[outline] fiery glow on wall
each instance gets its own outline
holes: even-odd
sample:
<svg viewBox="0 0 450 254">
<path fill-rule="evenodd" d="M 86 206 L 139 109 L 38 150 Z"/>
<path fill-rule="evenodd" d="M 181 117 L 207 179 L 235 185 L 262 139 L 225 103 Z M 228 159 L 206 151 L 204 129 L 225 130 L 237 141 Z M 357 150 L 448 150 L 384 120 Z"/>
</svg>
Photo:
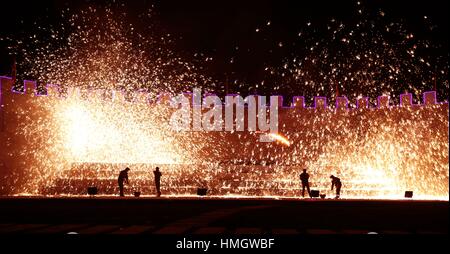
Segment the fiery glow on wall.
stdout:
<svg viewBox="0 0 450 254">
<path fill-rule="evenodd" d="M 448 104 L 424 105 L 378 109 L 348 109 L 341 111 L 335 109 L 293 108 L 280 110 L 280 134 L 273 134 L 275 142 L 269 143 L 259 142 L 259 133 L 245 132 L 176 132 L 170 128 L 168 119 L 174 110 L 166 104 L 131 103 L 123 99 L 104 100 L 73 95 L 66 98 L 44 97 L 31 97 L 23 102 L 26 106 L 15 108 L 20 124 L 17 135 L 25 136 L 29 143 L 24 146 L 23 154 L 34 158 L 29 168 L 29 182 L 23 192 L 36 194 L 75 195 L 84 193 L 86 185 L 92 184 L 99 186 L 104 194 L 115 194 L 117 172 L 127 166 L 131 167 L 130 178 L 134 180 L 128 190 L 140 189 L 144 195 L 153 193 L 152 170 L 158 165 L 164 174 L 162 187 L 166 195 L 184 196 L 194 194 L 197 187 L 208 187 L 210 195 L 262 197 L 266 196 L 289 197 L 298 195 L 299 187 L 298 175 L 304 167 L 311 173 L 311 187 L 331 196 L 329 176 L 333 174 L 339 176 L 343 182 L 343 197 L 372 198 L 399 198 L 405 190 L 415 190 L 415 196 L 421 198 L 448 199 Z M 38 119 L 28 112 L 22 112 L 20 108 L 30 108 L 43 112 Z M 29 96 L 18 94 L 17 98 Z M 38 140 L 47 140 L 43 144 Z"/>
<path fill-rule="evenodd" d="M 63 142 L 64 148 L 67 152 L 67 160 L 74 162 L 121 163 L 145 163 L 174 164 L 179 163 L 180 159 L 171 144 L 171 138 L 164 133 L 164 131 L 158 128 L 159 123 L 152 119 L 154 112 L 146 112 L 142 109 L 135 111 L 128 109 L 131 106 L 114 104 L 102 105 L 98 102 L 90 101 L 82 101 L 74 99 L 70 99 L 67 101 L 60 101 L 55 108 L 58 121 L 55 129 L 63 132 L 65 139 Z"/>
</svg>

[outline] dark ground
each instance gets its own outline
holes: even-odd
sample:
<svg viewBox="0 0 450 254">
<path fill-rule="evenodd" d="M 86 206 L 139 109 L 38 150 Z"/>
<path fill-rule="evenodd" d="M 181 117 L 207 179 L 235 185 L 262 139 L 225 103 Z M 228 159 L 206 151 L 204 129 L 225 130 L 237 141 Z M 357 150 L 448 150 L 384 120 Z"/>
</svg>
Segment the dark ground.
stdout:
<svg viewBox="0 0 450 254">
<path fill-rule="evenodd" d="M 0 201 L 0 233 L 7 234 L 55 233 L 60 234 L 75 232 L 82 234 L 126 233 L 173 234 L 215 234 L 219 233 L 244 234 L 364 234 L 371 232 L 390 234 L 433 233 L 448 234 L 449 223 L 448 216 L 449 201 L 387 200 L 320 200 L 228 199 L 206 198 L 105 198 L 101 197 L 85 198 L 2 197 Z"/>
</svg>

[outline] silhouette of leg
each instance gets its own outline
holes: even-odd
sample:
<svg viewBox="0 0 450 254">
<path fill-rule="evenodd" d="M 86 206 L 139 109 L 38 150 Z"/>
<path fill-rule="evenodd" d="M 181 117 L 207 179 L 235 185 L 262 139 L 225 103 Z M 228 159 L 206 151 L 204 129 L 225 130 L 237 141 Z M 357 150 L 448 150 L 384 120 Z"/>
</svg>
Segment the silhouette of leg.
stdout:
<svg viewBox="0 0 450 254">
<path fill-rule="evenodd" d="M 123 188 L 123 184 L 119 184 L 120 196 L 123 197 L 124 195 Z"/>
<path fill-rule="evenodd" d="M 311 199 L 311 193 L 309 183 L 306 185 L 308 194 Z"/>
<path fill-rule="evenodd" d="M 157 193 L 157 197 L 161 196 L 160 187 L 160 182 L 156 182 L 155 184 Z"/>
<path fill-rule="evenodd" d="M 340 186 L 336 186 L 336 198 L 339 198 L 340 196 L 340 192 L 341 186 L 339 185 Z"/>
<path fill-rule="evenodd" d="M 305 191 L 305 186 L 306 185 L 302 184 L 302 197 L 304 197 Z"/>
</svg>

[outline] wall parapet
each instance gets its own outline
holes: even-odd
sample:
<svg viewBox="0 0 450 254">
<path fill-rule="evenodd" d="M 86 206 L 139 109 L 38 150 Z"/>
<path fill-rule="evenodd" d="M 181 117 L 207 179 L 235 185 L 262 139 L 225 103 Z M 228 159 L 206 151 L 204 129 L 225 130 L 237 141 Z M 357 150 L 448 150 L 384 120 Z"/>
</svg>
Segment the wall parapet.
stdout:
<svg viewBox="0 0 450 254">
<path fill-rule="evenodd" d="M 0 98 L 0 104 L 3 102 L 2 97 L 9 93 L 27 96 L 39 96 L 57 98 L 62 98 L 79 97 L 85 99 L 99 99 L 116 103 L 162 104 L 168 104 L 172 97 L 170 93 L 161 93 L 156 96 L 152 96 L 152 94 L 144 90 L 129 92 L 119 90 L 107 89 L 88 89 L 73 87 L 69 87 L 63 90 L 61 86 L 56 84 L 41 84 L 36 81 L 28 80 L 24 80 L 21 89 L 15 90 L 13 86 L 13 78 L 5 76 L 0 76 L 0 85 L 1 89 Z M 417 104 L 413 104 L 413 95 L 409 93 L 400 94 L 400 103 L 397 105 L 392 105 L 389 96 L 378 96 L 375 107 L 371 107 L 369 101 L 369 97 L 361 97 L 356 99 L 355 103 L 355 107 L 350 107 L 348 98 L 345 96 L 336 97 L 335 105 L 328 105 L 328 97 L 316 96 L 313 99 L 313 106 L 308 108 L 305 104 L 305 96 L 294 96 L 288 106 L 284 105 L 284 97 L 280 95 L 275 95 L 270 97 L 277 97 L 279 107 L 287 109 L 314 109 L 318 110 L 329 109 L 341 110 L 358 109 L 385 109 L 395 107 L 401 107 L 424 106 L 440 104 L 448 104 L 447 100 L 443 102 L 438 102 L 436 91 L 428 91 L 423 93 L 423 100 Z M 261 103 L 261 95 L 248 95 L 255 98 L 258 104 L 270 106 L 270 100 L 265 100 L 266 103 Z M 193 93 L 184 93 L 183 95 L 189 98 L 192 104 L 194 104 Z M 209 96 L 216 96 L 213 94 L 204 94 L 203 99 Z M 228 94 L 225 96 L 240 96 L 237 94 Z"/>
</svg>

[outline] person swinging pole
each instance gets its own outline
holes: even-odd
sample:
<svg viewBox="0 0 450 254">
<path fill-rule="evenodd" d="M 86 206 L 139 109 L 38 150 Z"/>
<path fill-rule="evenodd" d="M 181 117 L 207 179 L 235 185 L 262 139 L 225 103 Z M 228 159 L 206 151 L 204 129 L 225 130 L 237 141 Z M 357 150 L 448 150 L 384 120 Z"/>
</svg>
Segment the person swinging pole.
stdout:
<svg viewBox="0 0 450 254">
<path fill-rule="evenodd" d="M 129 170 L 130 172 L 130 167 L 129 169 L 128 167 L 121 171 L 120 171 L 118 179 L 118 183 L 119 187 L 120 195 L 122 198 L 124 195 L 124 183 L 129 184 L 128 175 Z"/>
<path fill-rule="evenodd" d="M 340 196 L 340 192 L 342 185 L 341 180 L 340 182 L 340 178 L 336 177 L 333 175 L 331 175 L 330 177 L 332 180 L 332 184 L 331 189 L 332 191 L 335 186 L 336 188 L 336 198 L 339 198 Z"/>
</svg>

